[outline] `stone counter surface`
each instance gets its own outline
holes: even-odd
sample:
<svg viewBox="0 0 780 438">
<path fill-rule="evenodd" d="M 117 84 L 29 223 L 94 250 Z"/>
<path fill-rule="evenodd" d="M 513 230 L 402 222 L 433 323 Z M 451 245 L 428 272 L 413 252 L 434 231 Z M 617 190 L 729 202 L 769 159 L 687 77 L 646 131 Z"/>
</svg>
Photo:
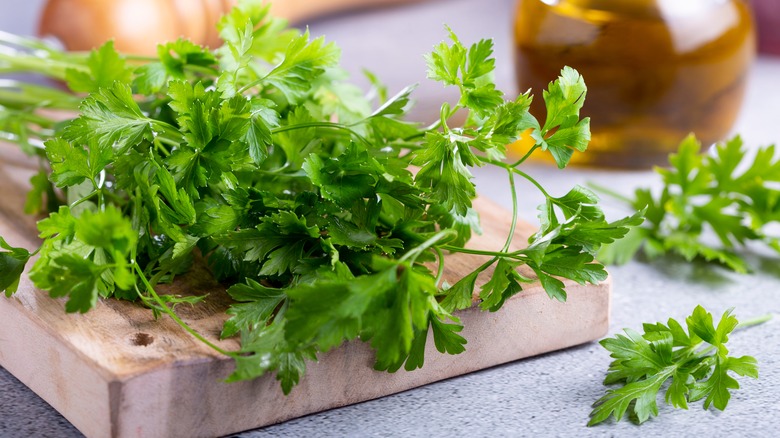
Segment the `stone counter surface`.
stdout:
<svg viewBox="0 0 780 438">
<path fill-rule="evenodd" d="M 638 427 L 626 421 L 585 428 L 592 403 L 605 392 L 601 382 L 610 361 L 607 351 L 593 343 L 448 380 L 373 401 L 313 415 L 255 431 L 244 432 L 240 437 L 293 436 L 407 436 L 632 436 L 655 437 L 684 436 L 773 436 L 780 427 L 780 320 L 734 334 L 729 345 L 735 355 L 755 355 L 760 365 L 760 380 L 741 379 L 742 389 L 735 392 L 726 412 L 703 411 L 697 402 L 688 411 L 674 410 L 661 403 L 660 416 Z M 436 0 L 416 5 L 338 16 L 310 23 L 312 34 L 325 36 L 342 47 L 345 66 L 356 76 L 364 66 L 384 79 L 392 91 L 418 81 L 416 116 L 429 119 L 437 117 L 441 99 L 454 99 L 438 84 L 426 83 L 423 54 L 444 37 L 443 23 L 451 25 L 465 43 L 487 36 L 496 39 L 497 82 L 504 91 L 513 91 L 511 32 L 512 0 Z M 641 260 L 610 269 L 614 284 L 611 335 L 626 327 L 641 329 L 641 323 L 685 318 L 698 303 L 717 315 L 734 306 L 737 317 L 743 320 L 770 312 L 780 315 L 780 258 L 758 251 L 751 260 L 762 269 L 752 275 L 740 275 L 698 264 L 668 258 L 651 263 Z M 64 418 L 0 367 L 0 437 L 76 437 L 81 435 Z M 760 58 L 752 72 L 745 107 L 736 129 L 750 146 L 780 142 L 780 58 Z M 564 172 L 542 165 L 532 165 L 528 171 L 554 195 L 563 195 L 572 185 L 593 182 L 630 194 L 634 187 L 658 184 L 652 172 L 568 169 Z M 42 0 L 3 2 L 4 10 L 0 17 L 0 30 L 31 34 Z M 476 171 L 477 190 L 509 208 L 510 194 L 502 175 Z M 543 200 L 530 188 L 519 183 L 523 219 L 535 222 L 535 206 Z M 625 213 L 613 201 L 605 200 L 608 215 Z"/>
</svg>

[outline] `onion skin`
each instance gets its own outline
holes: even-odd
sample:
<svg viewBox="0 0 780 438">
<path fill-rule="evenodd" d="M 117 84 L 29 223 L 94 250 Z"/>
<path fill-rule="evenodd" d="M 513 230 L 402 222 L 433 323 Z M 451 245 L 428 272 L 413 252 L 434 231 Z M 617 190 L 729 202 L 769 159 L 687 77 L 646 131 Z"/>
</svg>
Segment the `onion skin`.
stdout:
<svg viewBox="0 0 780 438">
<path fill-rule="evenodd" d="M 39 27 L 39 34 L 44 37 L 53 36 L 59 39 L 68 50 L 75 51 L 89 50 L 99 46 L 109 39 L 114 39 L 117 50 L 128 53 L 147 55 L 156 53 L 156 43 L 178 39 L 181 34 L 175 8 L 172 2 L 155 0 L 49 0 L 43 12 Z"/>
<path fill-rule="evenodd" d="M 52 36 L 60 40 L 67 50 L 84 51 L 98 47 L 111 38 L 115 41 L 115 47 L 121 52 L 142 55 L 154 55 L 158 44 L 184 37 L 197 44 L 215 47 L 220 45 L 216 24 L 221 16 L 236 4 L 236 0 L 49 0 L 44 9 L 39 25 L 39 35 L 43 37 Z M 415 0 L 277 0 L 272 3 L 271 14 L 296 22 L 322 15 L 358 8 L 366 8 L 390 4 L 408 3 Z"/>
<path fill-rule="evenodd" d="M 52 36 L 60 40 L 67 50 L 82 51 L 98 47 L 111 38 L 115 41 L 115 47 L 121 52 L 142 55 L 154 55 L 158 44 L 184 37 L 198 44 L 216 47 L 221 44 L 216 28 L 216 24 L 221 16 L 234 4 L 235 0 L 49 0 L 44 9 L 39 25 L 39 35 L 43 37 Z"/>
<path fill-rule="evenodd" d="M 173 5 L 175 13 L 175 18 L 179 28 L 179 33 L 178 37 L 185 37 L 199 44 L 205 43 L 208 33 L 208 29 L 214 27 L 213 24 L 217 20 L 212 20 L 212 16 L 208 12 L 205 6 L 206 0 L 170 0 Z"/>
<path fill-rule="evenodd" d="M 220 19 L 222 15 L 230 11 L 236 2 L 235 0 L 203 0 L 204 8 L 207 12 L 207 19 L 206 32 L 204 36 L 203 44 L 213 48 L 221 45 L 221 40 L 217 29 L 216 24 Z"/>
</svg>

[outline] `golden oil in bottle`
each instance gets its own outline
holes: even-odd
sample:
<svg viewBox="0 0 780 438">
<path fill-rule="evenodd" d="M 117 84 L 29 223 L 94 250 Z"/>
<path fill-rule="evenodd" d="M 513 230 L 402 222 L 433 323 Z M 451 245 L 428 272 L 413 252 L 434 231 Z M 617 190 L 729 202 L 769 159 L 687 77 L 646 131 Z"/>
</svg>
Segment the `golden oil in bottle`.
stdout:
<svg viewBox="0 0 780 438">
<path fill-rule="evenodd" d="M 749 68 L 755 55 L 754 25 L 748 5 L 743 0 L 519 0 L 515 30 L 517 82 L 520 90 L 532 89 L 538 96 L 566 65 L 576 68 L 583 76 L 589 89 L 582 116 L 591 117 L 592 140 L 586 154 L 575 153 L 572 163 L 619 167 L 642 168 L 667 162 L 667 157 L 685 136 L 693 131 L 704 144 L 711 144 L 727 136 L 736 118 L 742 102 Z M 537 117 L 546 113 L 542 99 L 535 99 L 532 110 Z"/>
</svg>

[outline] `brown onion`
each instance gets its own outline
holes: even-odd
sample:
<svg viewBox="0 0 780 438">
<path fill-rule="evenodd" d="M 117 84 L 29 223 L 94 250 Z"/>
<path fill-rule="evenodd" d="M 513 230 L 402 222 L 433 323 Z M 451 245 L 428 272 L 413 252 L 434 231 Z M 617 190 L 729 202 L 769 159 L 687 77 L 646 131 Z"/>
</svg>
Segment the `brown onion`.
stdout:
<svg viewBox="0 0 780 438">
<path fill-rule="evenodd" d="M 225 7 L 232 2 L 221 0 L 49 0 L 44 9 L 39 26 L 39 35 L 57 37 L 69 51 L 88 50 L 99 46 L 109 39 L 114 39 L 116 48 L 122 52 L 147 55 L 154 54 L 158 43 L 185 37 L 198 44 L 218 45 L 219 41 L 215 26 L 219 18 L 226 11 Z"/>
<path fill-rule="evenodd" d="M 109 39 L 114 39 L 116 48 L 122 52 L 146 55 L 154 54 L 158 43 L 185 37 L 198 44 L 214 47 L 220 44 L 216 26 L 219 18 L 235 4 L 237 0 L 48 0 L 39 25 L 39 35 L 57 37 L 67 49 L 77 51 L 88 50 L 99 46 Z M 385 4 L 410 2 L 414 0 L 277 0 L 272 3 L 272 14 L 295 21 L 354 8 L 363 8 Z"/>
</svg>

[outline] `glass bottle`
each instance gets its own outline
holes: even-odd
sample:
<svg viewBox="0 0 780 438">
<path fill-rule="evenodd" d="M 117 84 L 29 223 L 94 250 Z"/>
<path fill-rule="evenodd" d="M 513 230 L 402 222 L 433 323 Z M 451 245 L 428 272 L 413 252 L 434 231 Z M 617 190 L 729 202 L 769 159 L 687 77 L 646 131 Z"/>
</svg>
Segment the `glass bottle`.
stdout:
<svg viewBox="0 0 780 438">
<path fill-rule="evenodd" d="M 755 33 L 749 6 L 742 0 L 519 0 L 515 30 L 517 82 L 520 90 L 532 89 L 536 93 L 557 77 L 562 67 L 568 65 L 577 69 L 584 77 L 589 90 L 582 115 L 591 117 L 592 141 L 586 154 L 575 153 L 572 163 L 631 168 L 643 168 L 666 163 L 668 156 L 685 136 L 692 132 L 706 145 L 723 139 L 730 131 L 742 102 L 749 68 L 755 55 Z M 532 111 L 536 114 L 545 114 L 543 99 L 536 99 Z"/>
</svg>

